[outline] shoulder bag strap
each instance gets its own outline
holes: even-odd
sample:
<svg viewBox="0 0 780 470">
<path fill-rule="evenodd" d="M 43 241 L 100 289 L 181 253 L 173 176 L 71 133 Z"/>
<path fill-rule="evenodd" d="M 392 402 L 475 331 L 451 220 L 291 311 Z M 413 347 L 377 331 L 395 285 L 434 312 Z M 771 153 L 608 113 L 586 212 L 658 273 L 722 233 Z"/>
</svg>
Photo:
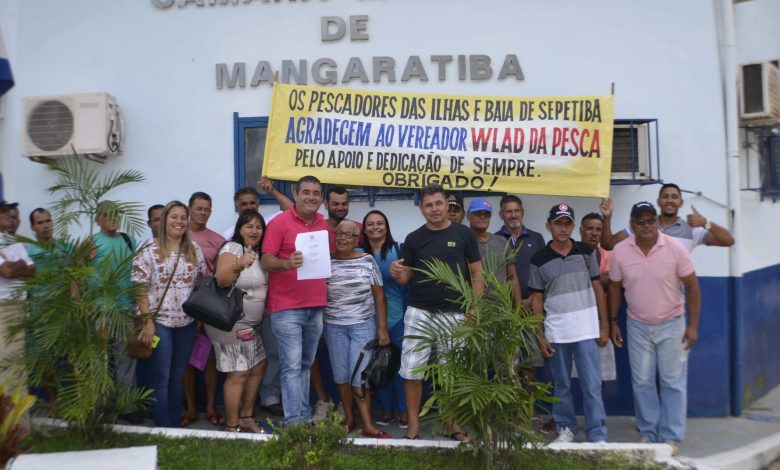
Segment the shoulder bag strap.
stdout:
<svg viewBox="0 0 780 470">
<path fill-rule="evenodd" d="M 123 232 L 120 232 L 120 234 L 128 248 L 131 253 L 134 251 L 133 249 L 131 240 L 127 233 Z"/>
<path fill-rule="evenodd" d="M 181 256 L 181 252 L 179 251 L 171 274 L 164 290 L 163 294 L 160 299 L 156 308 L 155 312 L 159 313 L 161 307 L 165 297 L 172 282 L 172 280 L 176 272 L 179 261 Z"/>
<path fill-rule="evenodd" d="M 366 345 L 363 349 L 360 354 L 350 379 L 350 387 L 358 398 L 362 400 L 365 398 L 366 390 L 366 374 L 364 370 L 361 374 L 361 395 L 354 391 L 354 387 L 352 385 L 356 376 L 358 370 L 368 350 Z"/>
</svg>

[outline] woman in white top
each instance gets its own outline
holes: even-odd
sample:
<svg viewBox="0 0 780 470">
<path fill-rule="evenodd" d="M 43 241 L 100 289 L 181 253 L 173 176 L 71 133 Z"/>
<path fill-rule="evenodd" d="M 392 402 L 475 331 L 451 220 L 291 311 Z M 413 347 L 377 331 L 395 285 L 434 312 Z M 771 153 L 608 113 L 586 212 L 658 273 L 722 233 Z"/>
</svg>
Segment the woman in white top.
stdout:
<svg viewBox="0 0 780 470">
<path fill-rule="evenodd" d="M 348 433 L 356 426 L 353 410 L 353 388 L 356 393 L 361 393 L 360 373 L 365 369 L 367 361 L 360 362 L 360 369 L 351 382 L 353 372 L 358 366 L 359 355 L 368 342 L 376 339 L 382 347 L 390 342 L 387 329 L 386 304 L 380 270 L 372 255 L 356 250 L 360 232 L 358 225 L 352 221 L 344 220 L 337 226 L 335 234 L 336 251 L 332 253 L 331 266 L 332 275 L 328 280 L 328 302 L 325 311 L 323 332 L 327 343 L 333 374 L 343 406 L 345 418 L 344 426 Z M 366 393 L 363 399 L 358 399 L 357 404 L 362 422 L 362 436 L 373 438 L 391 438 L 389 434 L 378 429 L 372 420 L 370 393 Z M 378 315 L 378 329 L 374 319 Z"/>
<path fill-rule="evenodd" d="M 242 317 L 229 332 L 206 325 L 206 333 L 214 345 L 218 370 L 228 374 L 223 388 L 226 416 L 225 432 L 265 432 L 255 421 L 253 415 L 255 401 L 267 364 L 265 350 L 257 329 L 262 322 L 267 290 L 267 275 L 260 265 L 260 251 L 265 230 L 265 221 L 257 211 L 248 210 L 241 213 L 236 224 L 232 239 L 225 243 L 219 251 L 215 272 L 216 283 L 223 288 L 234 285 L 245 292 Z"/>
<path fill-rule="evenodd" d="M 159 339 L 150 359 L 151 374 L 150 383 L 152 403 L 151 412 L 155 425 L 159 427 L 178 427 L 183 403 L 183 391 L 182 380 L 192 349 L 196 333 L 194 320 L 183 312 L 182 305 L 191 292 L 198 277 L 207 273 L 206 263 L 199 247 L 190 240 L 188 230 L 188 208 L 180 201 L 172 201 L 165 206 L 162 213 L 159 237 L 139 251 L 133 262 L 132 281 L 145 287 L 143 293 L 136 298 L 140 314 L 146 317 L 140 340 L 149 345 L 155 335 Z"/>
</svg>

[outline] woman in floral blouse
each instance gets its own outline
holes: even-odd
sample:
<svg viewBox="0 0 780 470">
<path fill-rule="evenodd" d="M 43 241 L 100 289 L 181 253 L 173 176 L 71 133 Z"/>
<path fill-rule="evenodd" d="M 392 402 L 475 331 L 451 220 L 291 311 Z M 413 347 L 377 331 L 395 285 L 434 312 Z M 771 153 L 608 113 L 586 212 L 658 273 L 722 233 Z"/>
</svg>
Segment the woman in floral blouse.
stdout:
<svg viewBox="0 0 780 470">
<path fill-rule="evenodd" d="M 191 353 L 196 333 L 195 325 L 192 319 L 183 312 L 182 307 L 192 290 L 198 277 L 207 273 L 207 267 L 200 249 L 188 236 L 188 208 L 180 201 L 172 201 L 163 208 L 159 237 L 144 247 L 136 256 L 133 263 L 132 281 L 145 286 L 144 292 L 137 300 L 140 314 L 146 317 L 140 340 L 150 345 L 154 336 L 160 337 L 150 359 L 152 397 L 155 401 L 151 404 L 151 412 L 156 427 L 178 427 L 183 403 L 182 378 Z"/>
</svg>

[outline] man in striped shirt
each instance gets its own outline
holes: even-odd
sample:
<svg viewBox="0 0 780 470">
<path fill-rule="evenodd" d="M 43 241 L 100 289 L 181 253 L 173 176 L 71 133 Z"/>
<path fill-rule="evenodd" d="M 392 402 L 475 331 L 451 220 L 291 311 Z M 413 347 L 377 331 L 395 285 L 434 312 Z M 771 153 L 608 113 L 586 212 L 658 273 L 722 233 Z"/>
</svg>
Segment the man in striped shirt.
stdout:
<svg viewBox="0 0 780 470">
<path fill-rule="evenodd" d="M 557 423 L 558 435 L 557 442 L 573 442 L 576 434 L 577 425 L 571 388 L 572 359 L 576 360 L 582 389 L 587 441 L 604 443 L 607 439 L 606 416 L 601 395 L 601 380 L 599 349 L 607 344 L 609 332 L 603 288 L 600 281 L 599 266 L 595 253 L 588 245 L 572 240 L 571 236 L 575 226 L 573 209 L 564 202 L 551 208 L 546 226 L 552 237 L 551 241 L 531 258 L 529 287 L 532 292 L 531 305 L 535 314 L 545 314 L 543 329 L 539 335 L 539 345 L 542 353 L 550 362 L 554 385 L 554 396 L 560 400 L 553 404 L 553 417 Z"/>
</svg>

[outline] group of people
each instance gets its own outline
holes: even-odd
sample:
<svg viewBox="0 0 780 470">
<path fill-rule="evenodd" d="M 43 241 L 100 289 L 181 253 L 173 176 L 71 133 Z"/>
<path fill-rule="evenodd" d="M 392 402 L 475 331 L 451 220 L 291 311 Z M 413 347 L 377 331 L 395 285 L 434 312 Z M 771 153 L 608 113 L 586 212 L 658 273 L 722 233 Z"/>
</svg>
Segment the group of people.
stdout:
<svg viewBox="0 0 780 470">
<path fill-rule="evenodd" d="M 559 441 L 572 442 L 577 431 L 571 388 L 571 375 L 578 375 L 583 393 L 586 439 L 594 443 L 608 440 L 601 392 L 602 380 L 615 380 L 614 347 L 624 346 L 618 315 L 624 290 L 627 306 L 626 332 L 637 423 L 643 441 L 679 444 L 685 435 L 687 354 L 697 339 L 701 295 L 689 251 L 699 244 L 729 246 L 735 242 L 728 230 L 708 220 L 695 210 L 685 219 L 677 215 L 683 203 L 680 187 L 663 184 L 656 204 L 640 202 L 631 207 L 629 227 L 615 234 L 611 232 L 612 201 L 604 198 L 599 213 L 589 213 L 580 220 L 580 241 L 574 240 L 575 216 L 573 207 L 563 202 L 551 207 L 546 225 L 551 241 L 525 226 L 523 202 L 517 195 L 502 196 L 497 212 L 504 225 L 494 234 L 488 231 L 494 207 L 485 199 L 473 198 L 466 207 L 461 197 L 433 184 L 421 189 L 419 209 L 426 222 L 398 244 L 391 232 L 387 215 L 372 209 L 360 222 L 349 220 L 349 193 L 342 187 L 333 187 L 325 194 L 318 178 L 306 175 L 296 182 L 293 201 L 280 193 L 266 177 L 259 181 L 260 188 L 274 197 L 283 210 L 266 219 L 259 212 L 259 193 L 253 188 L 242 188 L 233 195 L 238 220 L 221 234 L 207 228 L 212 206 L 210 195 L 196 191 L 186 205 L 178 201 L 150 207 L 147 216 L 153 239 L 141 244 L 120 231 L 110 202 L 97 208 L 96 258 L 135 255 L 128 281 L 144 286 L 141 295 L 125 302 L 143 321 L 141 341 L 156 345 L 148 364 L 148 387 L 153 390 L 152 418 L 157 426 L 186 426 L 198 417 L 194 390 L 195 370 L 187 365 L 197 334 L 206 334 L 215 353 L 204 369 L 209 420 L 229 432 L 266 432 L 253 418 L 258 394 L 264 409 L 281 408 L 286 426 L 323 419 L 329 401 L 315 354 L 324 340 L 343 409 L 345 430 L 353 431 L 357 423 L 353 408 L 357 407 L 364 437 L 390 438 L 381 428 L 397 418 L 407 440 L 420 437 L 419 415 L 423 393 L 421 367 L 430 359 L 431 351 L 422 349 L 413 335 L 434 316 L 449 315 L 456 323 L 465 319 L 453 291 L 424 277 L 417 271 L 434 258 L 467 275 L 476 293 L 484 292 L 483 270 L 490 268 L 497 279 L 511 283 L 514 301 L 545 317 L 537 333 L 538 348 L 522 357 L 522 372 L 530 381 L 547 359 L 554 383 L 553 426 Z M 235 286 L 245 291 L 243 315 L 230 332 L 197 324 L 181 310 L 197 279 L 210 274 L 221 287 Z M 360 394 L 360 375 L 354 373 L 362 349 L 373 339 L 381 346 L 392 342 L 402 350 L 401 370 L 391 385 L 375 393 L 376 415 L 370 394 Z M 328 231 L 332 277 L 300 280 L 297 274 L 305 259 L 295 243 L 300 234 Z M 35 273 L 29 254 L 11 252 L 12 245 L 0 251 L 0 295 L 18 278 Z M 52 221 L 49 212 L 35 208 L 29 219 L 39 244 L 52 241 Z M 224 391 L 225 419 L 214 407 L 218 372 L 226 373 Z M 16 231 L 10 213 L 17 207 L 0 203 L 0 228 L 8 234 Z M 445 423 L 445 434 L 458 442 L 470 439 L 457 423 Z M 116 364 L 118 382 L 133 381 L 133 362 Z M 514 259 L 482 264 L 490 256 L 500 260 L 509 249 Z M 310 406 L 309 387 L 319 396 L 315 407 Z M 327 220 L 318 210 L 325 205 Z"/>
</svg>

